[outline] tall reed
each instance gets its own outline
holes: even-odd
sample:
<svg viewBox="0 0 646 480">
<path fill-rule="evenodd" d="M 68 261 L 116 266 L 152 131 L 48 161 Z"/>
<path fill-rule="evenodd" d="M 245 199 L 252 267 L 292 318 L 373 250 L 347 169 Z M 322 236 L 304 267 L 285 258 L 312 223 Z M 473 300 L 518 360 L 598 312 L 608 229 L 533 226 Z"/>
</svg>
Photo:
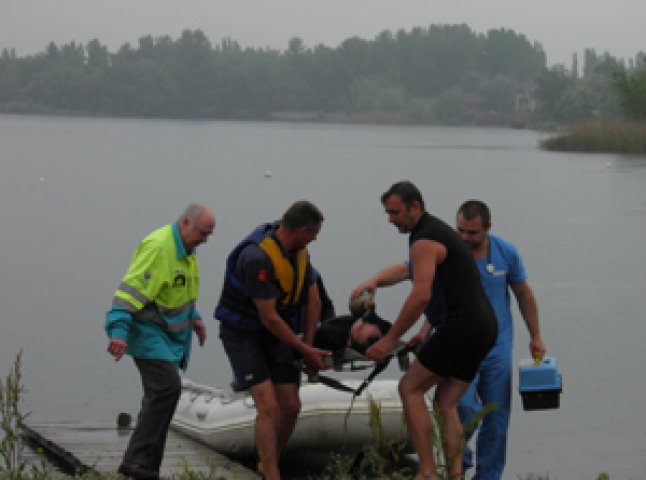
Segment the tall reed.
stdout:
<svg viewBox="0 0 646 480">
<path fill-rule="evenodd" d="M 12 369 L 4 381 L 0 381 L 0 425 L 3 435 L 0 445 L 0 455 L 2 462 L 0 466 L 0 472 L 5 471 L 14 478 L 19 476 L 26 470 L 26 464 L 22 459 L 23 439 L 20 428 L 22 423 L 28 415 L 21 412 L 20 407 L 20 401 L 24 388 L 21 382 L 22 376 L 21 369 L 22 349 L 15 358 Z"/>
<path fill-rule="evenodd" d="M 540 145 L 543 149 L 555 151 L 573 151 L 593 153 L 646 153 L 646 123 L 630 122 L 610 122 L 594 124 L 579 124 L 572 127 L 565 133 L 543 140 Z"/>
</svg>

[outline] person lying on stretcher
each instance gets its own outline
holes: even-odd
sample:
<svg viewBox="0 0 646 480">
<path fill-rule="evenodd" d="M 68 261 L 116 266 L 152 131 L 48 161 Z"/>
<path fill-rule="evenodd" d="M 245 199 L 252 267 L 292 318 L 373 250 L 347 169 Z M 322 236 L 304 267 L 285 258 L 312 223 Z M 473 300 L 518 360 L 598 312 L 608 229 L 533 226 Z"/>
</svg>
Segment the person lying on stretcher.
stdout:
<svg viewBox="0 0 646 480">
<path fill-rule="evenodd" d="M 351 314 L 328 318 L 322 322 L 315 335 L 314 346 L 332 351 L 333 355 L 334 369 L 339 370 L 346 363 L 354 361 L 372 362 L 363 356 L 366 350 L 388 332 L 392 324 L 376 314 L 373 296 L 366 291 L 358 297 L 350 301 L 349 307 Z"/>
</svg>

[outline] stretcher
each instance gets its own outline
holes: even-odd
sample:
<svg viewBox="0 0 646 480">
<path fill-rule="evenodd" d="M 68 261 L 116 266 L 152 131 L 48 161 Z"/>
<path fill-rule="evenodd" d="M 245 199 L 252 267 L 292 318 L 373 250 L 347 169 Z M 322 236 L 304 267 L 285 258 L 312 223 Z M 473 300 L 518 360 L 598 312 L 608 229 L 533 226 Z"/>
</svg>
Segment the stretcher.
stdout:
<svg viewBox="0 0 646 480">
<path fill-rule="evenodd" d="M 374 379 L 378 375 L 386 369 L 393 358 L 397 358 L 399 367 L 402 371 L 406 371 L 410 365 L 409 353 L 414 349 L 400 340 L 388 356 L 387 355 L 383 362 L 378 363 L 366 357 L 361 353 L 351 348 L 347 347 L 334 351 L 331 357 L 326 357 L 326 366 L 331 369 L 337 372 L 349 372 L 372 369 L 370 373 L 356 389 L 352 388 L 338 380 L 320 373 L 308 376 L 310 382 L 318 382 L 332 388 L 353 394 L 353 399 L 359 396 Z"/>
<path fill-rule="evenodd" d="M 337 372 L 352 372 L 364 370 L 376 367 L 376 362 L 370 359 L 358 351 L 348 347 L 343 348 L 333 351 L 331 357 L 326 357 L 324 362 L 326 367 Z M 393 358 L 397 358 L 400 370 L 405 371 L 410 367 L 410 361 L 409 354 L 412 350 L 406 343 L 399 341 L 383 363 L 389 362 Z"/>
</svg>

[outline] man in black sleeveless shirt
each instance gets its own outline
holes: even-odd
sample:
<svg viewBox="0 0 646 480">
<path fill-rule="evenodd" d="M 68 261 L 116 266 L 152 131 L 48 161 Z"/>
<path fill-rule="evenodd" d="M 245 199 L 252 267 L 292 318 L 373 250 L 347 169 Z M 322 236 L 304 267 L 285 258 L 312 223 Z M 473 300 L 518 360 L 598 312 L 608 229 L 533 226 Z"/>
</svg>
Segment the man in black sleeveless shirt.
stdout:
<svg viewBox="0 0 646 480">
<path fill-rule="evenodd" d="M 446 320 L 436 326 L 418 352 L 418 357 L 400 381 L 399 388 L 410 438 L 419 456 L 419 472 L 415 480 L 439 478 L 434 461 L 430 417 L 425 400 L 425 392 L 436 385 L 434 400 L 437 404 L 444 422 L 446 459 L 452 462 L 448 467 L 451 478 L 460 478 L 462 465 L 463 432 L 457 409 L 457 402 L 472 381 L 481 362 L 495 343 L 497 332 L 497 321 L 481 284 L 477 267 L 469 250 L 455 230 L 439 219 L 426 212 L 421 194 L 417 187 L 408 180 L 396 183 L 380 197 L 390 222 L 402 233 L 409 233 L 410 276 L 412 280 L 412 288 L 389 332 L 379 341 L 367 350 L 366 356 L 381 363 L 398 341 L 418 319 L 428 306 L 432 295 L 441 297 L 433 300 L 442 302 Z M 409 278 L 409 269 L 405 263 L 388 267 L 362 283 L 352 291 L 352 298 L 365 290 L 372 293 L 379 287 L 391 285 Z"/>
</svg>

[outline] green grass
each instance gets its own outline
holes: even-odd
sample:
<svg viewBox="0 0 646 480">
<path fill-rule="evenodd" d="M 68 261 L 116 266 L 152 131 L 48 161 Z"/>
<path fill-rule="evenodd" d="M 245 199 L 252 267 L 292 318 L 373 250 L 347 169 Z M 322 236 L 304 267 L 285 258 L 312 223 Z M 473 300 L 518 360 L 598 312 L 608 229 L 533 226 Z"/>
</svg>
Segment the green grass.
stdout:
<svg viewBox="0 0 646 480">
<path fill-rule="evenodd" d="M 568 132 L 543 140 L 540 145 L 543 149 L 557 151 L 565 151 L 607 153 L 628 153 L 633 154 L 646 153 L 646 124 L 629 122 L 608 122 L 597 124 L 581 124 L 571 127 Z"/>
<path fill-rule="evenodd" d="M 27 470 L 27 464 L 22 459 L 23 439 L 20 433 L 20 425 L 28 415 L 22 414 L 20 408 L 20 399 L 24 389 L 21 382 L 21 365 L 22 351 L 17 355 L 11 370 L 7 377 L 0 385 L 0 425 L 3 435 L 0 445 L 0 458 L 2 462 L 0 465 L 0 472 L 11 472 L 20 475 Z"/>
</svg>

